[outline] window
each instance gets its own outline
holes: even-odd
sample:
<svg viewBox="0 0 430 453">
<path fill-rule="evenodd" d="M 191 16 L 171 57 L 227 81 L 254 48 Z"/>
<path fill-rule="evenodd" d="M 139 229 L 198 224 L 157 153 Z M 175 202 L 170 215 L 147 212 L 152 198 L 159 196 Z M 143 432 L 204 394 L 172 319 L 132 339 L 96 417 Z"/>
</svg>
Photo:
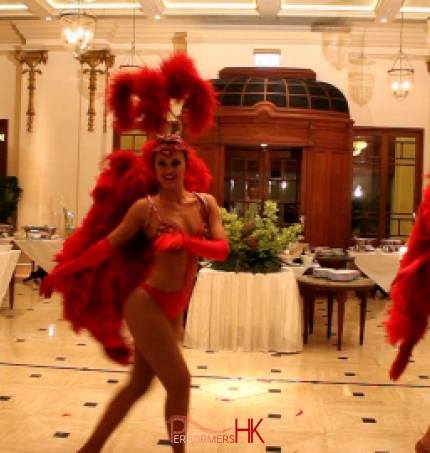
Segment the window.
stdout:
<svg viewBox="0 0 430 453">
<path fill-rule="evenodd" d="M 256 49 L 254 52 L 254 58 L 255 66 L 268 67 L 280 67 L 280 50 L 260 49 L 261 50 Z"/>
<path fill-rule="evenodd" d="M 140 153 L 143 146 L 147 142 L 147 137 L 145 133 L 140 130 L 133 130 L 121 133 L 119 133 L 114 129 L 113 144 L 114 150 L 133 150 L 138 153 Z"/>
</svg>

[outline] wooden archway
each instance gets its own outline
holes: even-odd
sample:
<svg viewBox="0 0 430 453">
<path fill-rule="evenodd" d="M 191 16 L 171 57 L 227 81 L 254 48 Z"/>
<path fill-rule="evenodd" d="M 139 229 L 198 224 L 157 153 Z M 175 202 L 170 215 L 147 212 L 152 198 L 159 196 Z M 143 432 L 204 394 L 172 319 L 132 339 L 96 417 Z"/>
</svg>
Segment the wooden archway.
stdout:
<svg viewBox="0 0 430 453">
<path fill-rule="evenodd" d="M 225 153 L 227 147 L 247 145 L 257 147 L 264 142 L 271 146 L 302 147 L 301 210 L 305 220 L 305 240 L 313 246 L 327 245 L 334 247 L 347 247 L 350 238 L 353 122 L 348 113 L 310 109 L 284 108 L 277 107 L 270 102 L 263 101 L 251 106 L 225 106 L 221 105 L 217 108 L 215 124 L 200 137 L 186 137 L 187 141 L 197 149 L 212 171 L 213 179 L 212 192 L 220 204 L 224 198 L 224 183 Z M 274 75 L 278 77 L 315 78 L 314 72 L 308 70 L 277 68 L 226 68 L 219 73 L 223 77 L 233 74 L 270 77 Z"/>
</svg>

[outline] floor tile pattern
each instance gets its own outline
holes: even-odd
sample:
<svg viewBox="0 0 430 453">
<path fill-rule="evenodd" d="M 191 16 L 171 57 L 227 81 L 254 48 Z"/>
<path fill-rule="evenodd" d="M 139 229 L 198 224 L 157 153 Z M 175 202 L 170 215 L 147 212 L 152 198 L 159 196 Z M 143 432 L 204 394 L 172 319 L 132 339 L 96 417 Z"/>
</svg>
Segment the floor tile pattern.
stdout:
<svg viewBox="0 0 430 453">
<path fill-rule="evenodd" d="M 386 341 L 383 326 L 390 299 L 369 299 L 364 346 L 358 345 L 358 300 L 351 294 L 346 305 L 343 350 L 338 352 L 332 338 L 327 340 L 323 311 L 316 310 L 314 331 L 302 353 L 295 354 L 217 351 L 182 349 L 192 375 L 189 438 L 186 451 L 197 453 L 251 453 L 270 452 L 293 453 L 412 453 L 415 442 L 430 422 L 430 339 L 426 339 L 419 344 L 405 374 L 399 382 L 390 382 L 387 372 L 396 352 Z M 74 335 L 67 322 L 61 320 L 61 304 L 58 296 L 46 302 L 39 296 L 36 285 L 18 283 L 16 287 L 15 308 L 10 311 L 5 300 L 0 307 L 0 453 L 59 453 L 74 452 L 82 445 L 113 394 L 128 378 L 129 369 L 117 365 L 106 358 L 99 347 L 88 334 Z M 156 381 L 149 392 L 132 410 L 124 422 L 112 436 L 103 451 L 107 453 L 160 453 L 172 451 L 163 420 L 164 388 Z M 235 426 L 245 429 L 250 424 L 257 430 L 264 443 L 255 434 L 250 444 L 247 432 L 237 431 L 237 442 L 213 442 L 205 433 L 212 430 L 235 435 Z M 338 323 L 334 315 L 333 331 Z"/>
</svg>

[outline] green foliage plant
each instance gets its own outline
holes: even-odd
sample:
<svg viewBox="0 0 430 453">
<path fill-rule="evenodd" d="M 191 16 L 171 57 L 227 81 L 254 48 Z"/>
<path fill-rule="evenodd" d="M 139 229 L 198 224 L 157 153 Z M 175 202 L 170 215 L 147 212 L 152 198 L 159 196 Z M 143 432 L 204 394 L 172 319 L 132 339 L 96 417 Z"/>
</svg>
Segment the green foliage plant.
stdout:
<svg viewBox="0 0 430 453">
<path fill-rule="evenodd" d="M 5 224 L 10 223 L 17 209 L 17 205 L 22 191 L 18 184 L 18 179 L 14 176 L 8 176 L 0 178 L 0 223 Z"/>
<path fill-rule="evenodd" d="M 277 225 L 278 217 L 278 207 L 276 201 L 268 200 L 264 204 L 263 214 L 258 213 L 258 208 L 255 204 L 251 204 L 242 216 L 228 212 L 225 208 L 221 208 L 221 216 L 230 246 L 230 253 L 228 259 L 223 262 L 213 262 L 210 267 L 217 270 L 231 272 L 266 273 L 279 272 L 282 267 L 282 261 L 278 255 L 288 247 L 290 243 L 303 239 L 301 224 L 294 224 L 290 226 L 281 228 Z"/>
</svg>

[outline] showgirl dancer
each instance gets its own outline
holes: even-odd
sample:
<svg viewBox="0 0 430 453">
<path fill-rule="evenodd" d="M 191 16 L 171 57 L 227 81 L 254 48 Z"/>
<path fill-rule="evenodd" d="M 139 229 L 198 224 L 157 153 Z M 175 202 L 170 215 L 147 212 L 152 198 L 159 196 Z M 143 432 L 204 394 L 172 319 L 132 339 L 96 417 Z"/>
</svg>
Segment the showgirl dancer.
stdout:
<svg viewBox="0 0 430 453">
<path fill-rule="evenodd" d="M 171 416 L 187 417 L 189 404 L 190 373 L 178 346 L 178 332 L 181 326 L 181 317 L 189 301 L 200 257 L 224 261 L 230 251 L 215 198 L 207 193 L 211 178 L 206 165 L 177 133 L 171 134 L 171 118 L 181 121 L 170 110 L 172 103 L 183 103 L 183 120 L 190 133 L 199 133 L 212 123 L 216 98 L 211 84 L 201 79 L 191 59 L 179 53 L 163 61 L 158 70 L 145 68 L 133 73 L 119 73 L 114 79 L 109 92 L 109 105 L 115 117 L 114 126 L 122 131 L 137 128 L 159 136 L 144 146 L 142 157 L 127 151 L 115 151 L 105 159 L 105 165 L 92 194 L 94 202 L 82 224 L 65 242 L 63 249 L 57 256 L 57 266 L 43 281 L 41 289 L 46 298 L 55 290 L 62 294 L 64 305 L 64 315 L 71 323 L 76 332 L 86 328 L 101 344 L 110 358 L 124 365 L 129 363 L 132 349 L 122 334 L 125 321 L 134 343 L 134 361 L 129 381 L 113 398 L 95 429 L 79 453 L 92 453 L 101 451 L 106 441 L 133 405 L 148 389 L 152 380 L 157 377 L 166 389 L 165 416 L 168 430 Z M 185 443 L 171 443 L 175 453 L 185 452 Z"/>
</svg>

